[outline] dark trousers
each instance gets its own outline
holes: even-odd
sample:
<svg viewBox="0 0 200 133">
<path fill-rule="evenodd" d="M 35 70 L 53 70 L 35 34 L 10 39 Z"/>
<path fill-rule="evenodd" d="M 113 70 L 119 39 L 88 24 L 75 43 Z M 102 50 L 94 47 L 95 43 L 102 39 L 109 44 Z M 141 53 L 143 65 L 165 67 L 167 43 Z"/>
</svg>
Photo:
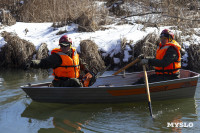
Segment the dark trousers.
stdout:
<svg viewBox="0 0 200 133">
<path fill-rule="evenodd" d="M 53 80 L 52 82 L 54 87 L 82 87 L 82 83 L 78 80 L 80 79 L 74 78 L 68 78 L 70 79 L 65 79 Z"/>
</svg>

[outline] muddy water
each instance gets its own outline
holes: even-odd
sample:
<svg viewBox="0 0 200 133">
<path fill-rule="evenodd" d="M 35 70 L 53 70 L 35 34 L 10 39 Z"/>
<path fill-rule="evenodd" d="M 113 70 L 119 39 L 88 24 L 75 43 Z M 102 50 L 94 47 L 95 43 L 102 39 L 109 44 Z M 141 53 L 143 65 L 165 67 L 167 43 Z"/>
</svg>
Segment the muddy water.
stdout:
<svg viewBox="0 0 200 133">
<path fill-rule="evenodd" d="M 154 122 L 149 115 L 147 102 L 141 102 L 117 104 L 78 104 L 74 105 L 66 104 L 37 103 L 26 97 L 25 93 L 20 88 L 21 85 L 32 83 L 38 83 L 50 81 L 53 79 L 49 71 L 33 70 L 35 71 L 11 70 L 1 70 L 0 73 L 0 132 L 3 133 L 53 133 L 69 133 L 74 132 L 79 133 L 114 133 L 161 132 L 200 132 L 200 83 L 198 83 L 197 90 L 195 98 L 163 101 L 152 101 L 153 113 L 155 117 Z M 182 125 L 177 126 L 172 123 L 181 123 Z M 107 74 L 112 74 L 111 72 L 107 72 Z"/>
</svg>

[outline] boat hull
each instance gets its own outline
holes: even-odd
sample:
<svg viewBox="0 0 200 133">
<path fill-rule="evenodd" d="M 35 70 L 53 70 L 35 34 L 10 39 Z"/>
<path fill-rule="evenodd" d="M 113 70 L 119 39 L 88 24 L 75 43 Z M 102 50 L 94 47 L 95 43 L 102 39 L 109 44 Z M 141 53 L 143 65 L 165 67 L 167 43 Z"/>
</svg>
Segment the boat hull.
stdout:
<svg viewBox="0 0 200 133">
<path fill-rule="evenodd" d="M 124 75 L 118 75 L 117 77 L 113 76 L 103 77 L 98 80 L 95 86 L 87 87 L 47 87 L 49 83 L 47 83 L 21 87 L 32 100 L 39 102 L 64 103 L 115 103 L 126 102 L 143 101 L 147 100 L 146 90 L 144 84 L 136 85 L 127 85 L 119 86 L 118 84 L 114 84 L 118 80 L 122 78 L 121 81 L 128 81 L 122 77 Z M 190 77 L 184 78 L 153 83 L 149 83 L 150 89 L 151 100 L 167 100 L 171 99 L 190 98 L 194 97 L 196 89 L 198 79 L 199 75 L 196 73 L 190 71 Z M 126 79 L 130 79 L 129 75 L 127 75 Z M 188 72 L 187 70 L 183 70 L 183 72 Z M 136 75 L 141 75 L 141 73 L 137 73 Z M 117 80 L 113 82 L 113 78 Z M 153 72 L 148 72 L 149 74 Z M 113 84 L 108 84 L 112 82 Z"/>
</svg>

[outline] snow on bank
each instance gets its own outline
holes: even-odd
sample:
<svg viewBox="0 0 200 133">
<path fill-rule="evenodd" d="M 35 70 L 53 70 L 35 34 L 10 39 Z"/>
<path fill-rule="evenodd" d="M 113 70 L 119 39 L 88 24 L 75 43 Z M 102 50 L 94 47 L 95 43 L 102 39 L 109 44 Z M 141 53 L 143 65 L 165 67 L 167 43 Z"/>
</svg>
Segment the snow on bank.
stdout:
<svg viewBox="0 0 200 133">
<path fill-rule="evenodd" d="M 68 30 L 67 34 L 72 38 L 73 42 L 73 46 L 78 47 L 79 47 L 80 41 L 86 39 L 90 39 L 94 41 L 98 46 L 99 48 L 108 53 L 114 50 L 112 49 L 115 49 L 116 54 L 120 49 L 120 39 L 126 38 L 128 40 L 133 40 L 133 44 L 147 35 L 148 33 L 153 32 L 157 32 L 157 29 L 155 28 L 148 29 L 147 31 L 142 31 L 143 25 L 137 25 L 139 24 L 131 25 L 111 25 L 105 26 L 110 29 L 108 29 L 104 31 L 88 32 L 76 32 L 77 28 L 77 25 L 73 24 L 69 26 L 64 27 L 55 29 L 51 27 L 52 23 L 26 23 L 18 22 L 14 25 L 9 27 L 3 27 L 0 31 L 1 32 L 5 31 L 9 32 L 13 32 L 17 34 L 19 37 L 23 39 L 32 42 L 38 49 L 38 46 L 42 43 L 47 43 L 49 51 L 56 47 L 58 47 L 58 42 L 59 38 L 63 35 L 55 35 L 61 30 Z M 1 40 L 0 46 L 2 47 L 5 43 Z"/>
<path fill-rule="evenodd" d="M 159 35 L 162 30 L 170 27 L 160 27 L 159 29 L 152 27 L 144 28 L 144 26 L 139 24 L 127 25 L 129 24 L 121 25 L 116 25 L 114 24 L 105 26 L 106 30 L 99 31 L 93 32 L 77 32 L 77 28 L 78 28 L 76 24 L 73 24 L 59 28 L 55 28 L 51 27 L 53 23 L 29 23 L 17 22 L 15 25 L 11 26 L 1 27 L 0 32 L 0 33 L 4 31 L 16 33 L 19 37 L 23 39 L 33 43 L 36 47 L 37 48 L 39 47 L 41 43 L 46 43 L 50 51 L 54 48 L 59 47 L 58 44 L 59 38 L 65 34 L 59 35 L 55 35 L 60 31 L 67 31 L 68 36 L 73 39 L 73 47 L 77 47 L 78 51 L 80 49 L 79 47 L 80 41 L 87 39 L 93 40 L 98 46 L 101 50 L 105 52 L 104 56 L 108 55 L 112 56 L 120 52 L 121 48 L 120 43 L 121 45 L 121 39 L 126 38 L 127 42 L 128 41 L 132 40 L 132 45 L 133 45 L 138 41 L 145 37 L 148 34 L 153 32 Z M 190 35 L 189 41 L 186 41 L 182 44 L 187 48 L 189 47 L 190 43 L 196 44 L 196 43 L 200 42 L 200 37 L 196 35 L 192 35 L 191 37 Z M 127 54 L 130 48 L 126 47 L 125 50 L 125 56 L 123 60 L 125 63 L 129 59 L 131 55 Z M 6 43 L 2 37 L 0 35 L 0 47 L 1 47 L 6 44 Z M 183 60 L 187 60 L 188 55 L 187 54 L 183 56 Z M 119 63 L 119 59 L 115 59 L 115 63 L 117 64 Z M 182 38 L 188 38 L 186 37 L 188 36 L 184 37 Z"/>
<path fill-rule="evenodd" d="M 52 23 L 25 23 L 17 22 L 16 24 L 8 27 L 9 26 L 7 26 L 0 30 L 0 32 L 4 31 L 16 33 L 19 37 L 23 39 L 33 43 L 36 47 L 36 48 L 42 43 L 46 43 L 48 44 L 48 48 L 54 47 L 55 43 L 53 42 L 57 41 L 57 38 L 54 37 L 54 33 L 55 35 L 56 31 L 53 31 L 53 28 L 51 28 Z"/>
<path fill-rule="evenodd" d="M 3 37 L 0 36 L 0 47 L 1 47 L 6 44 L 6 43 Z M 1 49 L 0 48 L 0 50 L 1 50 Z"/>
</svg>

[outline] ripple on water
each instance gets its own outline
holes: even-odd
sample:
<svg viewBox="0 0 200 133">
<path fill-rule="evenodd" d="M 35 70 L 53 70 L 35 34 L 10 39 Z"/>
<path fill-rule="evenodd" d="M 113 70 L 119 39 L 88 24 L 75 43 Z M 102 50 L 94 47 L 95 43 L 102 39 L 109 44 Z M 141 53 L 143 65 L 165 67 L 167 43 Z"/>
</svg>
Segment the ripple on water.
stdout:
<svg viewBox="0 0 200 133">
<path fill-rule="evenodd" d="M 143 132 L 172 132 L 174 129 L 167 127 L 167 122 L 171 122 L 176 120 L 180 120 L 184 122 L 193 122 L 195 127 L 196 128 L 182 128 L 182 132 L 198 132 L 200 129 L 198 125 L 200 125 L 200 98 L 199 94 L 195 99 L 185 99 L 166 101 L 158 101 L 160 102 L 152 101 L 153 116 L 155 114 L 155 119 L 153 122 L 149 114 L 147 102 L 142 102 L 126 104 L 112 104 L 108 105 L 104 104 L 100 105 L 83 105 L 55 104 L 37 103 L 25 98 L 25 93 L 18 87 L 29 82 L 34 83 L 42 82 L 47 79 L 38 80 L 40 79 L 35 77 L 35 72 L 33 78 L 27 78 L 27 74 L 23 74 L 20 72 L 21 75 L 15 73 L 9 75 L 7 74 L 4 75 L 5 81 L 1 77 L 0 80 L 0 100 L 0 123 L 4 122 L 5 126 L 0 125 L 1 131 L 11 130 L 16 131 L 20 128 L 20 133 L 33 132 L 37 132 L 40 130 L 41 133 L 47 131 L 51 132 L 59 130 L 60 127 L 70 130 L 72 128 L 65 124 L 75 124 L 79 123 L 81 127 L 81 131 L 88 133 L 98 132 L 115 133 L 121 133 L 128 132 L 126 133 Z M 200 82 L 199 81 L 196 92 L 200 94 Z M 16 121 L 16 123 L 13 127 L 13 121 Z M 9 128 L 4 128 L 7 126 Z"/>
</svg>

